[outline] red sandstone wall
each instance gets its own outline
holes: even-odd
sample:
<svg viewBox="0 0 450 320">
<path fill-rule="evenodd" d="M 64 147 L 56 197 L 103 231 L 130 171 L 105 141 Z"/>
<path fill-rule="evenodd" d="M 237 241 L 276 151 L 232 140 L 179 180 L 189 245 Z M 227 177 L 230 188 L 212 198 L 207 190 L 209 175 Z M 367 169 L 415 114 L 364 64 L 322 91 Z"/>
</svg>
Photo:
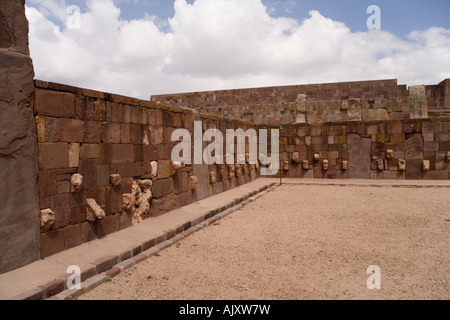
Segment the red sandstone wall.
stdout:
<svg viewBox="0 0 450 320">
<path fill-rule="evenodd" d="M 171 152 L 176 143 L 171 141 L 171 133 L 178 128 L 185 128 L 193 134 L 193 120 L 203 121 L 205 130 L 214 127 L 223 130 L 224 137 L 226 128 L 247 128 L 247 124 L 195 114 L 193 110 L 167 107 L 149 102 L 111 94 L 40 81 L 35 81 L 35 115 L 37 126 L 39 149 L 39 204 L 41 210 L 49 209 L 55 213 L 55 220 L 51 228 L 41 232 L 41 256 L 45 257 L 133 225 L 133 210 L 123 209 L 123 195 L 132 194 L 135 180 L 152 180 L 150 210 L 146 216 L 157 216 L 193 202 L 250 181 L 258 176 L 257 170 L 247 170 L 229 178 L 227 171 L 221 175 L 216 165 L 188 165 L 175 171 L 171 165 Z M 105 218 L 87 221 L 87 202 L 91 197 L 105 213 Z M 83 182 L 81 191 L 76 192 L 71 184 L 73 174 L 81 174 Z M 121 178 L 120 186 L 114 186 L 110 179 L 110 174 L 119 174 Z M 198 187 L 191 191 L 189 178 L 193 176 L 198 176 Z M 150 162 L 156 162 L 158 167 L 157 176 L 152 175 Z M 210 180 L 210 172 L 215 173 L 215 180 Z"/>
<path fill-rule="evenodd" d="M 426 117 L 426 102 L 418 107 L 411 104 L 410 94 L 404 85 L 399 87 L 396 80 L 381 80 L 377 81 L 369 81 L 334 83 L 258 88 L 160 95 L 151 97 L 153 102 L 160 102 L 174 106 L 189 106 L 201 112 L 231 119 L 237 119 L 258 124 L 267 124 L 275 126 L 282 124 L 305 123 L 320 123 L 342 121 L 359 121 L 401 119 Z"/>
<path fill-rule="evenodd" d="M 332 123 L 321 125 L 299 125 L 283 126 L 280 135 L 280 145 L 281 159 L 285 164 L 284 176 L 289 177 L 328 179 L 356 178 L 361 179 L 412 179 L 445 180 L 450 179 L 450 163 L 446 156 L 450 149 L 450 118 L 443 118 L 439 120 L 426 119 L 422 120 L 383 121 L 351 123 Z M 402 171 L 399 167 L 399 160 L 406 160 L 406 170 Z M 430 165 L 429 172 L 423 169 L 423 160 L 429 161 Z M 307 171 L 301 167 L 304 160 L 310 161 Z M 298 153 L 300 163 L 293 162 L 293 153 Z M 323 160 L 328 160 L 329 164 L 328 170 L 323 169 Z M 342 166 L 343 161 L 348 161 L 348 169 L 344 170 Z M 389 158 L 386 150 L 393 150 L 393 157 Z M 378 169 L 378 161 L 382 161 L 383 169 Z M 319 160 L 314 162 L 314 154 L 319 154 Z"/>
</svg>

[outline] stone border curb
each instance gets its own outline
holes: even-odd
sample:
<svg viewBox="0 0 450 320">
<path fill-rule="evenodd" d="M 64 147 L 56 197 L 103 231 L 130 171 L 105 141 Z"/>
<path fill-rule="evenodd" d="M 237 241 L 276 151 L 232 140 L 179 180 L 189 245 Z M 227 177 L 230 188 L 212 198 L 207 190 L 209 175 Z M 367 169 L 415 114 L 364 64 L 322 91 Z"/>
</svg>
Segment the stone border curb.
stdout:
<svg viewBox="0 0 450 320">
<path fill-rule="evenodd" d="M 279 186 L 275 183 L 271 183 L 256 190 L 239 197 L 225 205 L 210 211 L 202 216 L 192 221 L 188 221 L 175 229 L 167 230 L 162 234 L 137 245 L 122 253 L 116 256 L 109 256 L 100 258 L 94 262 L 95 267 L 90 268 L 82 271 L 81 276 L 81 289 L 68 289 L 66 281 L 69 276 L 68 274 L 62 275 L 50 282 L 11 298 L 8 300 L 73 300 L 95 288 L 109 279 L 111 279 L 122 272 L 147 259 L 153 256 L 162 250 L 220 220 L 270 191 Z"/>
<path fill-rule="evenodd" d="M 320 182 L 315 183 L 313 182 L 307 182 L 305 183 L 301 182 L 297 182 L 283 181 L 283 185 L 293 185 L 316 186 L 329 186 L 352 187 L 379 187 L 384 188 L 382 187 L 397 188 L 450 188 L 450 185 L 426 185 L 404 184 L 379 184 L 363 183 L 359 184 L 351 183 L 333 183 L 330 181 L 329 183 L 325 182 L 320 183 Z"/>
</svg>

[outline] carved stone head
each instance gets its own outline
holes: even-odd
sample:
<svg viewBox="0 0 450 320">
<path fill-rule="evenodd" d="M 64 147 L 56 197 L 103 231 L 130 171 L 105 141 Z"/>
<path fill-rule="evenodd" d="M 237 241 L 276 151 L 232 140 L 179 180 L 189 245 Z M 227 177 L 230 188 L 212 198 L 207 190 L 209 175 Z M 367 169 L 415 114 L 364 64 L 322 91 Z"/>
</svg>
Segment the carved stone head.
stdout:
<svg viewBox="0 0 450 320">
<path fill-rule="evenodd" d="M 82 188 L 83 180 L 83 176 L 77 173 L 71 176 L 71 181 L 72 191 L 75 192 L 80 192 Z"/>
<path fill-rule="evenodd" d="M 309 170 L 309 161 L 307 160 L 303 160 L 302 165 L 303 170 Z"/>
<path fill-rule="evenodd" d="M 394 157 L 394 151 L 392 149 L 388 149 L 387 151 L 386 149 L 386 158 L 389 159 L 393 159 Z"/>
<path fill-rule="evenodd" d="M 380 171 L 384 171 L 384 163 L 383 159 L 378 159 L 377 162 L 377 169 Z"/>
<path fill-rule="evenodd" d="M 404 159 L 400 159 L 398 162 L 399 170 L 401 171 L 405 171 L 406 169 L 406 161 Z"/>
<path fill-rule="evenodd" d="M 423 171 L 429 171 L 430 169 L 430 161 L 428 160 L 423 160 Z"/>
<path fill-rule="evenodd" d="M 329 169 L 329 161 L 326 159 L 324 159 L 322 163 L 323 170 L 326 171 Z"/>
</svg>

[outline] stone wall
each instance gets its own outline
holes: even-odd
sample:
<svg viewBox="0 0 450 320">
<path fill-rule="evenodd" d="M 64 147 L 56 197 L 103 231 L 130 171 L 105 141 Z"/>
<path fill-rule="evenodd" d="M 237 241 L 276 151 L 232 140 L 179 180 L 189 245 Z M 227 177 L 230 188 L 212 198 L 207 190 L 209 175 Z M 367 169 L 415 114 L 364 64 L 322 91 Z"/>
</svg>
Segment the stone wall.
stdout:
<svg viewBox="0 0 450 320">
<path fill-rule="evenodd" d="M 196 201 L 235 187 L 258 177 L 257 170 L 243 170 L 230 175 L 226 165 L 181 165 L 171 161 L 171 151 L 178 142 L 171 142 L 172 131 L 181 128 L 187 129 L 193 138 L 194 120 L 203 121 L 203 131 L 215 127 L 225 134 L 225 129 L 248 128 L 249 124 L 202 115 L 190 109 L 167 107 L 147 101 L 100 92 L 36 80 L 35 110 L 39 147 L 39 203 L 41 211 L 41 256 L 46 257 L 55 253 L 136 224 L 146 217 L 154 217 Z"/>
<path fill-rule="evenodd" d="M 426 86 L 426 94 L 428 107 L 429 111 L 429 115 L 432 117 L 446 116 L 450 116 L 450 79 L 446 79 L 437 85 L 432 85 Z"/>
<path fill-rule="evenodd" d="M 280 132 L 280 158 L 282 162 L 283 176 L 291 177 L 327 179 L 412 179 L 445 180 L 450 179 L 450 118 L 430 119 L 391 121 L 350 122 L 330 123 L 313 125 L 301 124 L 283 126 Z"/>
<path fill-rule="evenodd" d="M 428 110 L 425 86 L 415 86 L 407 89 L 405 85 L 397 85 L 397 80 L 380 80 L 378 81 L 365 81 L 273 87 L 187 93 L 162 95 L 156 95 L 151 97 L 152 102 L 161 102 L 169 105 L 191 107 L 201 112 L 232 119 L 244 120 L 257 124 L 277 126 L 281 124 L 308 123 L 320 123 L 344 121 L 366 121 L 428 118 Z"/>
<path fill-rule="evenodd" d="M 39 258 L 39 217 L 37 183 L 38 170 L 37 161 L 37 143 L 33 112 L 33 97 L 34 91 L 33 80 L 34 74 L 32 62 L 29 56 L 28 43 L 28 23 L 25 16 L 25 0 L 1 0 L 0 5 L 0 204 L 0 274 L 29 263 Z"/>
</svg>

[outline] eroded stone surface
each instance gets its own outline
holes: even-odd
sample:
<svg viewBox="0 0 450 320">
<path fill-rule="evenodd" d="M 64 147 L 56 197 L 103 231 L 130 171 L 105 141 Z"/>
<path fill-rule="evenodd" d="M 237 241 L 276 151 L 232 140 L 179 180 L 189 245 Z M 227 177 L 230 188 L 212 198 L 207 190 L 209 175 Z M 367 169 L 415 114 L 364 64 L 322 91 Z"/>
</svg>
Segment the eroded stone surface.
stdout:
<svg viewBox="0 0 450 320">
<path fill-rule="evenodd" d="M 41 228 L 41 232 L 45 233 L 46 232 L 52 227 L 55 221 L 55 213 L 50 209 L 43 209 L 45 210 L 41 210 L 40 215 L 41 220 L 40 224 Z"/>
<path fill-rule="evenodd" d="M 133 194 L 129 193 L 127 193 L 122 195 L 122 207 L 124 211 L 131 211 L 135 204 L 135 200 L 136 200 Z"/>
<path fill-rule="evenodd" d="M 35 118 L 33 113 L 34 75 L 32 61 L 29 56 L 28 41 L 28 22 L 25 15 L 24 1 L 2 0 L 0 4 L 0 169 L 1 182 L 0 187 L 0 215 L 1 221 L 0 232 L 1 236 L 0 255 L 0 273 L 6 272 L 28 264 L 40 258 L 40 230 L 38 194 L 36 183 L 38 176 L 38 142 Z"/>
<path fill-rule="evenodd" d="M 429 171 L 430 169 L 430 161 L 428 160 L 424 160 L 423 163 L 423 171 Z"/>
<path fill-rule="evenodd" d="M 197 189 L 199 181 L 197 177 L 195 176 L 189 176 L 188 181 L 188 187 L 189 191 L 193 191 Z"/>
<path fill-rule="evenodd" d="M 326 159 L 324 159 L 322 163 L 322 167 L 324 171 L 327 171 L 329 168 L 329 161 Z"/>
<path fill-rule="evenodd" d="M 151 171 L 151 175 L 152 177 L 156 177 L 158 173 L 158 165 L 157 161 L 153 161 L 150 163 Z"/>
<path fill-rule="evenodd" d="M 405 171 L 406 169 L 406 161 L 404 159 L 400 159 L 398 162 L 398 167 L 400 171 Z"/>
<path fill-rule="evenodd" d="M 111 174 L 110 177 L 110 181 L 111 185 L 115 186 L 119 186 L 121 182 L 121 178 L 120 174 Z"/>
<path fill-rule="evenodd" d="M 382 159 L 378 159 L 377 162 L 377 170 L 380 171 L 384 171 L 384 160 Z"/>
<path fill-rule="evenodd" d="M 300 164 L 300 153 L 298 152 L 293 152 L 292 155 L 291 159 L 292 161 L 293 162 L 298 164 L 299 162 Z"/>
<path fill-rule="evenodd" d="M 309 161 L 307 160 L 303 160 L 302 165 L 303 170 L 309 170 Z"/>
<path fill-rule="evenodd" d="M 348 161 L 342 161 L 341 168 L 343 170 L 348 170 Z"/>
<path fill-rule="evenodd" d="M 97 204 L 96 200 L 92 198 L 88 198 L 86 201 L 86 215 L 87 213 L 86 219 L 89 221 L 101 220 L 101 219 L 105 218 L 106 215 L 104 210 L 103 210 L 99 204 Z"/>
<path fill-rule="evenodd" d="M 74 192 L 79 192 L 82 190 L 83 182 L 83 176 L 77 173 L 71 176 L 71 191 Z"/>
<path fill-rule="evenodd" d="M 387 151 L 386 149 L 386 158 L 389 159 L 393 159 L 394 157 L 394 151 L 392 149 L 388 149 Z"/>
</svg>

